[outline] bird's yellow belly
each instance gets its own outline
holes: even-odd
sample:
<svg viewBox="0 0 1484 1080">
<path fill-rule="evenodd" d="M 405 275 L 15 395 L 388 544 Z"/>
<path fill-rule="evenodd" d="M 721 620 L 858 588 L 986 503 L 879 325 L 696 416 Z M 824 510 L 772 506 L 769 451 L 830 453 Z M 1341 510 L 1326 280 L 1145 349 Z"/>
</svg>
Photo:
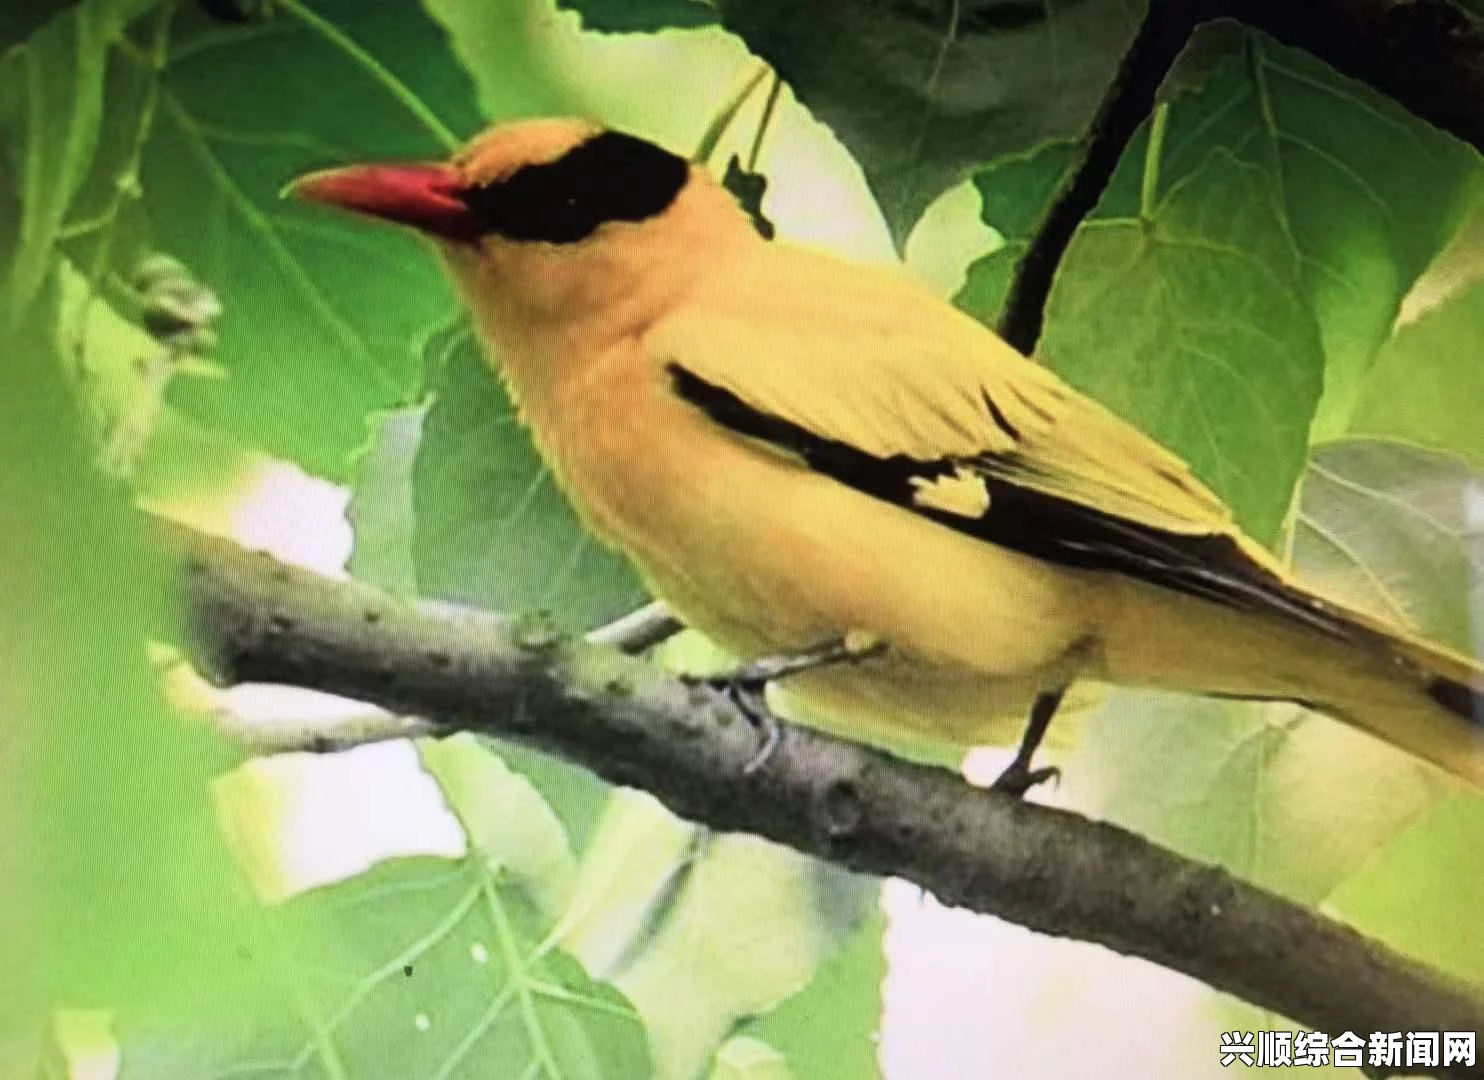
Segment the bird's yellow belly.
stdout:
<svg viewBox="0 0 1484 1080">
<path fill-rule="evenodd" d="M 1090 582 L 977 540 L 834 482 L 748 443 L 705 430 L 700 419 L 678 414 L 650 420 L 648 431 L 664 431 L 663 444 L 636 431 L 591 444 L 564 463 L 589 524 L 631 556 L 653 591 L 687 623 L 742 658 L 786 654 L 858 631 L 874 636 L 887 646 L 879 658 L 809 672 L 786 680 L 785 696 L 806 706 L 811 721 L 847 734 L 883 739 L 930 739 L 962 744 L 1012 741 L 1038 691 L 1063 684 L 1088 661 L 1099 593 Z"/>
</svg>

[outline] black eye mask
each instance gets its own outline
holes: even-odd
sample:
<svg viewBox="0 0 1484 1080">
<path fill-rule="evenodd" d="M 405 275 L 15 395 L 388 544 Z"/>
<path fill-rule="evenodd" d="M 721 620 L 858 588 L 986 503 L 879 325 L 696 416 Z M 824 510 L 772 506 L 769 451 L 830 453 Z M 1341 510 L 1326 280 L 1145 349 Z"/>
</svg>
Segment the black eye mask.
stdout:
<svg viewBox="0 0 1484 1080">
<path fill-rule="evenodd" d="M 459 195 L 474 219 L 487 232 L 514 240 L 572 244 L 587 237 L 607 221 L 639 222 L 656 216 L 670 206 L 688 179 L 688 161 L 644 140 L 612 131 L 594 136 L 555 161 L 520 168 L 504 180 L 463 191 Z"/>
</svg>

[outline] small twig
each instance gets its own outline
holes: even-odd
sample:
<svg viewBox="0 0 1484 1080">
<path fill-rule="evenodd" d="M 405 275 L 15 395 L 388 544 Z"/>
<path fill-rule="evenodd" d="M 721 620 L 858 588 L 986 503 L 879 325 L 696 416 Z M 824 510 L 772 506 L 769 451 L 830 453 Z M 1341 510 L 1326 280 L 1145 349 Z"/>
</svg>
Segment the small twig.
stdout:
<svg viewBox="0 0 1484 1080">
<path fill-rule="evenodd" d="M 639 655 L 684 630 L 684 624 L 671 613 L 666 604 L 657 601 L 588 632 L 583 639 L 589 644 L 613 648 L 630 655 Z"/>
<path fill-rule="evenodd" d="M 755 736 L 738 711 L 713 690 L 683 683 L 636 659 L 559 636 L 542 625 L 454 607 L 397 600 L 358 583 L 331 581 L 171 523 L 157 522 L 152 529 L 179 563 L 193 661 L 221 683 L 274 682 L 356 697 L 395 713 L 423 715 L 439 733 L 468 730 L 516 738 L 590 768 L 610 781 L 649 790 L 679 815 L 721 830 L 748 831 L 861 872 L 909 879 L 951 905 L 995 915 L 1043 933 L 1089 941 L 1160 964 L 1321 1031 L 1484 1030 L 1484 1002 L 1478 990 L 1461 985 L 1313 911 L 1152 844 L 1117 827 L 969 786 L 954 772 L 906 762 L 853 743 L 785 724 L 777 750 L 750 776 L 742 769 L 755 752 Z M 1445 1077 L 1484 1077 L 1484 1065 L 1419 1070 Z"/>
<path fill-rule="evenodd" d="M 756 172 L 763 142 L 770 125 L 782 87 L 782 80 L 775 72 L 749 152 L 745 168 L 748 173 Z"/>
<path fill-rule="evenodd" d="M 229 711 L 223 710 L 213 716 L 214 729 L 254 755 L 264 756 L 293 752 L 332 753 L 374 743 L 431 736 L 440 733 L 437 725 L 417 717 L 400 716 L 379 712 L 368 712 L 347 717 L 317 718 L 302 721 L 244 722 Z"/>
<path fill-rule="evenodd" d="M 692 161 L 703 165 L 709 161 L 721 139 L 749 97 L 771 70 L 767 64 L 759 66 L 743 85 L 718 110 L 703 133 L 691 157 Z"/>
</svg>

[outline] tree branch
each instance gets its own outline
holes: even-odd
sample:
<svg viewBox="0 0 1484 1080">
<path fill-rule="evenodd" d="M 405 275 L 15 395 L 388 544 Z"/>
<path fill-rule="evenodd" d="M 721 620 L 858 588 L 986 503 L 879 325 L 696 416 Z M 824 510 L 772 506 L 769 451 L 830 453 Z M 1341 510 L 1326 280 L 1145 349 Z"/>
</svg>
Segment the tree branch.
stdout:
<svg viewBox="0 0 1484 1080">
<path fill-rule="evenodd" d="M 1055 274 L 1078 227 L 1097 204 L 1132 137 L 1153 106 L 1157 92 L 1210 0 L 1149 0 L 1146 14 L 1077 150 L 1077 163 L 1052 199 L 1015 271 L 997 330 L 1005 341 L 1025 355 L 1032 355 L 1041 335 L 1047 302 Z"/>
<path fill-rule="evenodd" d="M 754 773 L 742 771 L 757 747 L 751 726 L 722 696 L 704 687 L 687 685 L 615 650 L 564 637 L 537 621 L 506 618 L 444 605 L 397 600 L 357 583 L 336 583 L 171 523 L 151 526 L 179 563 L 185 603 L 187 645 L 201 670 L 222 683 L 256 681 L 289 684 L 355 697 L 398 713 L 425 716 L 440 735 L 466 729 L 513 738 L 579 763 L 612 782 L 646 789 L 682 816 L 716 828 L 751 832 L 861 872 L 908 878 L 949 904 L 993 914 L 1043 933 L 1089 941 L 1160 964 L 1325 1032 L 1484 1029 L 1484 997 L 1292 902 L 1157 847 L 1117 827 L 968 786 L 952 772 L 908 763 L 858 745 L 785 724 L 778 750 Z M 1430 1075 L 1481 1078 L 1484 1068 L 1453 1066 Z"/>
<path fill-rule="evenodd" d="M 1079 145 L 1076 165 L 1049 204 L 1014 274 L 998 329 L 1007 342 L 1027 356 L 1033 352 L 1040 337 L 1053 277 L 1078 227 L 1097 204 L 1130 140 L 1151 110 L 1158 90 L 1197 26 L 1220 19 L 1231 19 L 1313 54 L 1339 71 L 1391 97 L 1413 114 L 1484 151 L 1484 35 L 1484 21 L 1451 0 L 1148 0 L 1145 18 Z"/>
<path fill-rule="evenodd" d="M 639 654 L 679 633 L 684 627 L 663 602 L 656 601 L 594 630 L 584 636 L 589 644 L 607 646 L 631 655 Z"/>
</svg>

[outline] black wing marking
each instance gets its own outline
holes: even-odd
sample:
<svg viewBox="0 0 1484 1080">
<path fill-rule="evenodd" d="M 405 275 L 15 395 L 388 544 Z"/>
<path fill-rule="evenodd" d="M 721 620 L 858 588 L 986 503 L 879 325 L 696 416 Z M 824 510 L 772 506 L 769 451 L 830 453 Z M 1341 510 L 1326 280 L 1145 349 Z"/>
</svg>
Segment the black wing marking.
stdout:
<svg viewBox="0 0 1484 1080">
<path fill-rule="evenodd" d="M 1122 574 L 1165 588 L 1247 611 L 1284 614 L 1328 635 L 1349 639 L 1357 636 L 1358 626 L 1325 602 L 1296 589 L 1246 556 L 1232 538 L 1218 534 L 1185 535 L 1148 526 L 1006 480 L 995 462 L 1016 467 L 1015 453 L 923 461 L 903 455 L 880 457 L 817 434 L 789 420 L 758 409 L 724 387 L 709 382 L 674 362 L 667 367 L 676 394 L 730 431 L 774 445 L 801 459 L 810 468 L 861 492 L 909 510 L 962 533 L 1057 565 Z M 974 472 L 989 494 L 988 508 L 975 518 L 921 504 L 914 499 L 922 483 L 957 474 L 965 468 Z M 992 417 L 999 411 L 986 401 Z"/>
</svg>

